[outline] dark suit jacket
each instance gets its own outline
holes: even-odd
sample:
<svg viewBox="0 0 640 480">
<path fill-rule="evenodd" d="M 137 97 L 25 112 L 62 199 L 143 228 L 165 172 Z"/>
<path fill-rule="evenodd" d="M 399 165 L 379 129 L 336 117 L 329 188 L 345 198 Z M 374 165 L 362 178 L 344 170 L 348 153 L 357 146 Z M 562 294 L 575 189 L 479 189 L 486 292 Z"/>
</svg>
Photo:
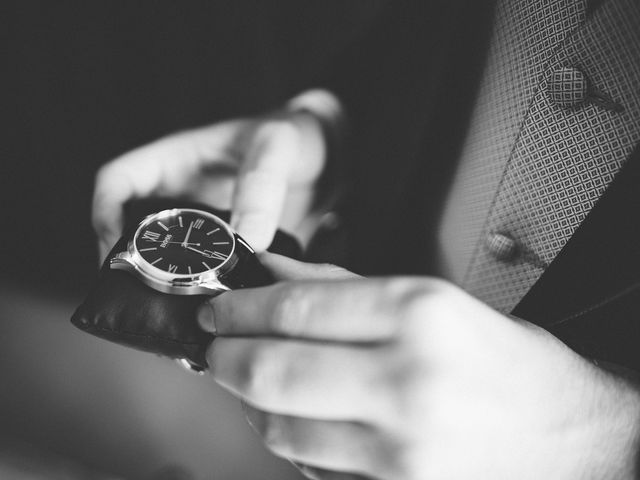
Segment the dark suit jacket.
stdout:
<svg viewBox="0 0 640 480">
<path fill-rule="evenodd" d="M 351 150 L 341 153 L 348 158 L 346 174 L 350 187 L 340 208 L 344 219 L 348 257 L 334 259 L 363 274 L 427 274 L 432 271 L 433 233 L 445 190 L 453 171 L 477 89 L 488 44 L 492 17 L 490 2 L 396 2 L 382 10 L 375 25 L 357 42 L 336 69 L 336 75 L 321 82 L 342 97 L 351 118 Z M 640 149 L 636 148 L 607 190 L 569 241 L 512 313 L 543 326 L 583 355 L 640 370 L 640 253 L 637 245 L 640 226 Z M 638 2 L 619 0 L 590 2 L 589 15 L 597 15 L 600 9 L 608 7 L 613 22 L 637 21 L 638 11 L 626 17 L 625 10 L 640 9 Z M 631 35 L 624 43 L 626 65 L 637 66 L 640 61 L 640 33 Z M 615 74 L 635 84 L 640 96 L 640 78 L 629 78 L 638 68 L 629 68 Z"/>
</svg>

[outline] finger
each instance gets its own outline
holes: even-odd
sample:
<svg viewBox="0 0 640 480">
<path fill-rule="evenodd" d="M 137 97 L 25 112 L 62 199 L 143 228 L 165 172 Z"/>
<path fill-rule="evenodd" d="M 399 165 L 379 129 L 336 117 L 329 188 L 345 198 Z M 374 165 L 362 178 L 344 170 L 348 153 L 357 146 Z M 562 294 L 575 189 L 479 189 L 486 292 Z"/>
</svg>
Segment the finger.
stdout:
<svg viewBox="0 0 640 480">
<path fill-rule="evenodd" d="M 207 301 L 198 311 L 198 321 L 204 329 L 222 336 L 236 336 L 261 335 L 348 342 L 377 342 L 390 340 L 398 335 L 400 326 L 396 317 L 398 313 L 396 305 L 402 304 L 402 296 L 399 301 L 388 301 L 389 294 L 396 296 L 393 285 L 402 285 L 401 280 L 394 283 L 382 280 L 339 279 L 330 281 L 301 281 L 280 283 L 269 287 L 231 291 Z"/>
<path fill-rule="evenodd" d="M 304 465 L 302 469 L 303 473 L 314 475 L 318 478 L 330 478 L 353 479 L 361 478 L 358 473 L 377 478 L 381 478 L 380 474 L 388 468 L 385 461 L 381 436 L 375 429 L 362 423 L 348 422 L 322 421 L 298 417 L 278 415 L 261 411 L 244 404 L 245 415 L 250 425 L 262 438 L 268 449 L 276 455 Z"/>
<path fill-rule="evenodd" d="M 290 170 L 297 152 L 297 136 L 292 125 L 284 121 L 272 121 L 262 125 L 255 131 L 250 148 L 240 170 L 233 199 L 232 226 L 258 251 L 264 251 L 270 244 L 278 224 L 286 196 Z"/>
<path fill-rule="evenodd" d="M 295 467 L 307 478 L 311 480 L 370 480 L 372 477 L 357 474 L 332 471 L 309 466 L 307 465 L 293 463 Z"/>
<path fill-rule="evenodd" d="M 309 121 L 298 120 L 293 116 L 272 119 L 260 124 L 253 134 L 247 155 L 240 169 L 233 200 L 232 226 L 258 251 L 264 251 L 271 242 L 281 217 L 291 182 L 296 183 L 292 188 L 300 187 L 299 183 L 310 186 L 320 174 L 324 157 L 324 148 L 319 135 L 308 135 Z M 303 188 L 297 192 L 296 200 L 299 205 L 299 211 L 309 211 L 313 197 L 311 189 L 307 191 Z M 304 176 L 299 175 L 301 170 L 306 172 Z M 299 168 L 304 164 L 306 169 Z"/>
<path fill-rule="evenodd" d="M 110 251 L 113 247 L 117 241 L 117 239 L 108 238 L 104 239 L 100 238 L 98 242 L 99 265 L 101 265 L 107 257 Z"/>
<path fill-rule="evenodd" d="M 173 196 L 185 193 L 200 171 L 208 166 L 233 162 L 228 151 L 233 145 L 241 122 L 229 122 L 222 124 L 173 135 L 132 151 L 116 159 L 102 167 L 97 174 L 93 198 L 92 217 L 94 228 L 102 244 L 101 251 L 110 248 L 117 240 L 121 233 L 123 225 L 123 215 L 122 206 L 127 200 L 154 195 L 166 195 Z"/>
<path fill-rule="evenodd" d="M 336 265 L 326 264 L 320 264 L 301 262 L 288 257 L 268 252 L 264 252 L 259 255 L 261 261 L 272 273 L 277 281 L 322 279 L 331 280 L 355 278 L 360 278 L 360 276 Z"/>
<path fill-rule="evenodd" d="M 378 363 L 379 350 L 362 346 L 325 344 L 288 340 L 253 338 L 217 338 L 208 350 L 207 357 L 212 376 L 216 382 L 251 405 L 271 412 L 320 419 L 367 420 L 373 418 L 382 418 L 387 411 L 387 396 L 375 393 L 385 373 Z"/>
</svg>

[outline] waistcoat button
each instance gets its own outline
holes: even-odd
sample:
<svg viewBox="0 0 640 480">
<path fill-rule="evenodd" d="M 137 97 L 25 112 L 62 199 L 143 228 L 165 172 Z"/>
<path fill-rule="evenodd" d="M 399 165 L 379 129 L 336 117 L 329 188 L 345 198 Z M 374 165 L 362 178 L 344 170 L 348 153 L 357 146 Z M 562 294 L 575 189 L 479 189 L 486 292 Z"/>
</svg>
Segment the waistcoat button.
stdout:
<svg viewBox="0 0 640 480">
<path fill-rule="evenodd" d="M 567 67 L 558 67 L 552 72 L 547 85 L 547 96 L 552 103 L 558 106 L 565 108 L 577 107 L 586 101 L 588 96 L 588 80 L 585 74 L 577 68 Z"/>
<path fill-rule="evenodd" d="M 497 260 L 504 261 L 508 261 L 514 258 L 518 251 L 518 245 L 516 240 L 504 233 L 492 233 L 487 238 L 487 246 L 489 251 Z"/>
</svg>

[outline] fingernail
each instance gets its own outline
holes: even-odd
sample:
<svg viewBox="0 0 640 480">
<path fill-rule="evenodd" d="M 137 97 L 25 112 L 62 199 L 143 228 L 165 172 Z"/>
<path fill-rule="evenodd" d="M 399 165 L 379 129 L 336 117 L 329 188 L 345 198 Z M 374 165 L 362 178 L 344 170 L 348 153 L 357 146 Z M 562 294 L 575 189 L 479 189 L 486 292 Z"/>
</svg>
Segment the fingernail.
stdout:
<svg viewBox="0 0 640 480">
<path fill-rule="evenodd" d="M 217 331 L 215 325 L 213 310 L 212 306 L 207 302 L 198 308 L 197 315 L 197 320 L 200 327 L 205 331 L 216 335 Z"/>
<path fill-rule="evenodd" d="M 315 469 L 306 465 L 291 461 L 292 464 L 306 477 L 311 480 L 321 480 L 321 478 Z"/>
<path fill-rule="evenodd" d="M 266 420 L 266 415 L 262 412 L 248 405 L 243 401 L 241 401 L 241 405 L 245 415 L 245 417 L 250 427 L 257 433 L 261 435 L 263 434 Z"/>
</svg>

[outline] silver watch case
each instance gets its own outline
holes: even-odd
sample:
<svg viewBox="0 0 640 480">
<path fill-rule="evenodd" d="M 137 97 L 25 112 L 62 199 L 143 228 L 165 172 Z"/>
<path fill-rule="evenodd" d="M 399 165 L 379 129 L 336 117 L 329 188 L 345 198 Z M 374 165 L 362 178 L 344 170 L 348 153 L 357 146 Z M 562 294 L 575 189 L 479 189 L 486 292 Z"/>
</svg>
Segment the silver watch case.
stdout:
<svg viewBox="0 0 640 480">
<path fill-rule="evenodd" d="M 147 285 L 156 290 L 165 293 L 181 295 L 215 295 L 231 289 L 219 279 L 235 268 L 239 260 L 237 250 L 239 243 L 253 253 L 252 248 L 238 235 L 231 228 L 227 223 L 218 217 L 206 211 L 193 209 L 170 209 L 149 215 L 141 221 L 132 238 L 128 240 L 127 250 L 114 255 L 110 260 L 110 268 L 127 271 Z M 224 228 L 233 240 L 232 250 L 227 259 L 221 264 L 213 269 L 193 275 L 183 274 L 178 275 L 169 273 L 153 266 L 142 257 L 135 246 L 135 240 L 142 229 L 152 222 L 167 216 L 175 215 L 179 212 L 192 212 L 209 217 Z"/>
</svg>

